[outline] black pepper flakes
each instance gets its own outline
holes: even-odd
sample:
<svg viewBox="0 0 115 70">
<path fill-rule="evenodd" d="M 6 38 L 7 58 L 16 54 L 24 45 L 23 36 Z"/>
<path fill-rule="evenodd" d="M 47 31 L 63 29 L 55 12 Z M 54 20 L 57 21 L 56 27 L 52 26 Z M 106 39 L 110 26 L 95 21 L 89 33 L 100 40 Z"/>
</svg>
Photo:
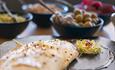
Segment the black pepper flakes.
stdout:
<svg viewBox="0 0 115 70">
<path fill-rule="evenodd" d="M 36 45 L 39 46 L 39 44 Z"/>
<path fill-rule="evenodd" d="M 25 56 L 23 57 L 26 57 L 26 53 L 22 54 Z"/>
<path fill-rule="evenodd" d="M 56 58 L 55 62 L 59 61 L 57 60 Z"/>
<path fill-rule="evenodd" d="M 52 53 L 52 57 L 55 57 L 54 53 L 53 55 Z"/>
<path fill-rule="evenodd" d="M 38 45 L 34 44 L 33 46 L 36 47 Z"/>
<path fill-rule="evenodd" d="M 53 49 L 53 46 L 49 47 L 52 49 Z"/>
<path fill-rule="evenodd" d="M 44 48 L 46 45 L 43 45 Z"/>
<path fill-rule="evenodd" d="M 66 61 L 69 61 L 69 59 L 66 59 Z"/>
<path fill-rule="evenodd" d="M 67 51 L 64 52 L 67 53 Z"/>
<path fill-rule="evenodd" d="M 41 53 L 40 53 L 41 56 L 45 54 Z"/>
<path fill-rule="evenodd" d="M 70 54 L 71 56 L 73 55 L 71 54 Z"/>
<path fill-rule="evenodd" d="M 10 57 L 7 56 L 6 58 L 8 59 Z"/>
<path fill-rule="evenodd" d="M 59 48 L 56 49 L 59 50 Z"/>
<path fill-rule="evenodd" d="M 44 65 L 46 65 L 46 62 L 43 62 Z"/>
</svg>

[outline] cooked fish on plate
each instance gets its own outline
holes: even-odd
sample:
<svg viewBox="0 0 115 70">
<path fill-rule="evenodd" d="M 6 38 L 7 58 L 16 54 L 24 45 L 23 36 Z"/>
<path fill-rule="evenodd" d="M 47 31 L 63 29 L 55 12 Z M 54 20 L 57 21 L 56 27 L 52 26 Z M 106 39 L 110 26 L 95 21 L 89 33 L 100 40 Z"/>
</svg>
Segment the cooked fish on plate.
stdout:
<svg viewBox="0 0 115 70">
<path fill-rule="evenodd" d="M 28 37 L 27 37 L 20 39 L 13 40 L 5 42 L 4 43 L 0 45 L 0 70 L 65 70 L 63 69 L 72 70 L 97 70 L 101 69 L 106 68 L 112 63 L 114 59 L 114 55 L 113 55 L 112 51 L 110 51 L 107 47 L 106 49 L 104 45 L 103 47 L 103 43 L 100 42 L 99 45 L 98 44 L 99 41 L 95 40 L 91 40 L 85 39 L 75 41 L 77 40 L 75 39 L 67 40 L 63 40 L 55 39 L 50 36 L 30 36 Z M 95 55 L 89 55 L 91 54 L 97 54 Z M 82 54 L 84 55 L 80 56 L 82 52 Z M 77 62 L 76 60 L 73 60 L 77 58 Z M 68 42 L 69 41 L 71 42 Z"/>
<path fill-rule="evenodd" d="M 78 55 L 78 53 L 76 49 L 76 47 L 74 47 L 74 45 L 66 41 L 63 41 L 56 39 L 52 40 L 47 40 L 43 41 L 41 40 L 32 42 L 28 44 L 21 44 L 19 45 L 18 43 L 17 47 L 11 50 L 3 56 L 2 57 L 0 60 L 0 70 L 63 70 L 68 66 L 71 61 L 75 59 Z"/>
</svg>

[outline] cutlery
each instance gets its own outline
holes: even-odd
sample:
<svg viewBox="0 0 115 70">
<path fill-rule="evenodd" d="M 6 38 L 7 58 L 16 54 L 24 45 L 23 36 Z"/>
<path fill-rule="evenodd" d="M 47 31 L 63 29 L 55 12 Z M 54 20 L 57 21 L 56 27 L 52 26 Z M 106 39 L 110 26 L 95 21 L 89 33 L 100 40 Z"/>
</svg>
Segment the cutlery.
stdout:
<svg viewBox="0 0 115 70">
<path fill-rule="evenodd" d="M 4 1 L 0 0 L 0 4 L 1 4 L 4 11 L 11 17 L 12 17 L 12 19 L 16 22 L 17 22 L 16 17 L 17 16 L 13 15 L 6 5 L 6 3 Z"/>
</svg>

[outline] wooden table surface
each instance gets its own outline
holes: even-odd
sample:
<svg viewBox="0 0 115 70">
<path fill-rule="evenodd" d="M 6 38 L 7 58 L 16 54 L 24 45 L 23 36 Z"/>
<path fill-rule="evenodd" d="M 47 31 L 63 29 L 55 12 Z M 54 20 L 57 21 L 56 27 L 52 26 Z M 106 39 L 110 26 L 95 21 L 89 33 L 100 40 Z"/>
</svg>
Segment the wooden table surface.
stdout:
<svg viewBox="0 0 115 70">
<path fill-rule="evenodd" d="M 115 52 L 115 28 L 113 24 L 111 23 L 109 24 L 103 28 L 103 29 L 100 33 L 96 34 L 99 35 L 101 37 L 99 41 L 101 41 L 110 48 L 110 50 L 114 51 Z M 49 28 L 43 28 L 37 27 L 35 23 L 31 22 L 30 23 L 26 29 L 19 35 L 18 34 L 17 38 L 22 38 L 27 36 L 36 35 L 51 35 L 49 36 L 53 35 L 53 31 L 51 27 Z M 115 61 L 109 66 L 110 67 L 104 70 L 115 70 Z M 2 43 L 6 41 L 11 40 L 11 39 L 0 38 L 0 43 Z M 114 40 L 114 41 L 110 41 L 113 40 Z"/>
<path fill-rule="evenodd" d="M 54 34 L 54 33 L 51 27 L 49 28 L 43 28 L 37 27 L 37 25 L 35 23 L 31 22 L 30 23 L 26 29 L 19 35 L 18 34 L 17 38 L 22 38 L 27 36 L 36 35 L 50 35 Z M 106 37 L 107 38 L 115 41 L 115 28 L 113 24 L 111 22 L 110 24 L 104 27 L 102 31 L 103 32 L 97 33 L 99 36 Z M 0 43 L 4 43 L 2 42 L 6 41 L 11 39 L 0 38 Z"/>
</svg>

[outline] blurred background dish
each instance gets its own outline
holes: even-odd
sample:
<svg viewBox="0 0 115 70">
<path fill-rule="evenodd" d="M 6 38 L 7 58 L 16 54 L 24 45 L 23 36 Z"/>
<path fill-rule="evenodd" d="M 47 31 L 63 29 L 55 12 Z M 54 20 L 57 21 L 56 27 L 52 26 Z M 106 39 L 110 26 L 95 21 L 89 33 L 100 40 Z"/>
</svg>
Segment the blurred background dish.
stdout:
<svg viewBox="0 0 115 70">
<path fill-rule="evenodd" d="M 86 13 L 85 11 L 82 11 L 81 13 L 78 11 L 75 12 L 70 14 L 71 13 L 67 14 L 69 13 L 65 14 L 60 14 L 62 15 L 58 14 L 54 14 L 51 18 L 52 24 L 54 28 L 59 34 L 60 36 L 65 37 L 73 37 L 84 38 L 93 37 L 93 36 L 98 30 L 99 32 L 102 27 L 104 22 L 103 19 L 102 19 L 98 17 L 94 16 L 94 14 L 91 13 L 89 11 L 88 14 L 89 12 L 90 14 L 89 15 L 87 14 L 87 17 L 86 15 L 87 11 Z M 93 17 L 91 16 L 93 15 Z M 94 17 L 94 19 L 92 18 Z M 89 19 L 90 17 L 90 21 Z M 77 14 L 78 13 L 80 14 Z M 79 18 L 76 18 L 77 17 Z M 78 21 L 79 20 L 81 21 Z"/>
<path fill-rule="evenodd" d="M 12 18 L 10 18 L 9 16 L 7 16 L 7 13 L 4 12 L 0 12 L 2 14 L 2 16 L 5 16 L 5 17 L 0 17 L 0 37 L 3 37 L 3 38 L 15 38 L 18 34 L 20 34 L 27 26 L 32 19 L 33 17 L 32 14 L 29 13 L 26 14 L 25 13 L 19 13 L 19 12 L 12 12 L 14 15 L 16 14 L 16 15 L 19 15 L 19 16 L 17 16 L 18 18 L 17 18 L 17 21 L 19 21 L 19 22 L 15 22 L 12 20 Z M 22 18 L 24 18 L 24 20 Z M 21 16 L 19 17 L 19 16 Z M 4 14 L 3 13 L 4 13 Z M 21 17 L 21 18 L 20 17 Z"/>
<path fill-rule="evenodd" d="M 78 4 L 75 5 L 75 8 L 78 8 L 83 9 L 87 11 L 91 11 L 97 13 L 99 17 L 103 19 L 105 21 L 104 25 L 107 25 L 110 21 L 110 17 L 113 12 L 115 12 L 115 6 L 112 4 L 106 3 L 96 0 L 82 0 L 82 2 Z"/>
<path fill-rule="evenodd" d="M 22 6 L 22 9 L 33 14 L 33 21 L 40 27 L 50 27 L 51 25 L 50 17 L 52 16 L 52 13 L 50 12 L 45 8 L 39 4 L 35 3 L 33 4 L 26 4 Z M 46 5 L 53 10 L 58 11 L 62 13 L 66 13 L 70 10 L 69 9 L 68 5 L 62 3 L 58 1 L 54 0 L 55 1 L 45 1 Z"/>
<path fill-rule="evenodd" d="M 8 1 L 10 0 L 3 0 L 8 4 L 6 5 L 10 8 L 9 9 L 17 11 L 22 11 L 21 6 L 22 4 L 19 3 L 19 0 L 14 0 Z M 78 4 L 83 0 L 64 0 L 74 5 Z M 98 0 L 105 3 L 112 4 L 114 5 L 114 3 L 115 5 L 114 0 Z M 24 2 L 28 4 L 32 3 L 36 3 L 38 1 L 34 0 L 23 0 Z M 43 0 L 46 1 L 55 1 L 53 0 Z M 61 1 L 62 1 L 63 0 L 61 0 Z M 13 3 L 13 4 L 12 5 L 12 3 Z"/>
<path fill-rule="evenodd" d="M 12 24 L 17 22 L 18 23 L 25 22 L 26 20 L 27 19 L 17 14 L 13 14 L 14 17 L 15 15 L 15 21 L 14 18 L 8 15 L 7 13 L 1 12 L 0 15 L 0 23 L 8 24 Z"/>
<path fill-rule="evenodd" d="M 23 5 L 19 3 L 19 0 L 12 0 L 12 1 L 9 1 L 9 0 L 4 0 L 6 2 L 9 9 L 11 9 L 11 10 L 15 10 L 15 11 L 22 11 L 21 6 Z M 36 0 L 23 0 L 25 2 L 25 5 L 34 4 L 38 2 Z M 79 4 L 81 2 L 81 0 L 73 0 L 71 1 L 71 0 L 65 0 L 67 1 L 73 5 Z M 101 2 L 104 2 L 104 3 L 115 4 L 113 3 L 113 0 L 108 1 L 108 0 L 100 0 Z M 48 1 L 55 1 L 55 0 L 43 0 L 48 2 Z M 16 6 L 14 7 L 14 5 Z M 95 1 L 95 0 L 92 0 Z M 37 28 L 40 29 L 40 28 Z M 38 19 L 38 20 L 40 20 Z M 38 32 L 38 33 L 40 33 Z M 98 0 L 97 0 L 98 1 Z M 13 4 L 12 3 L 13 3 Z M 105 24 L 105 23 L 104 23 Z M 38 30 L 39 31 L 39 30 Z"/>
<path fill-rule="evenodd" d="M 22 11 L 22 9 L 21 9 L 21 5 L 18 0 L 12 0 L 12 1 L 9 1 L 9 0 L 4 0 L 7 3 L 7 5 L 9 7 L 9 9 L 11 9 L 11 10 L 15 10 L 15 11 Z M 113 5 L 115 4 L 114 2 L 114 0 L 92 0 L 92 1 L 101 1 L 102 3 Z M 85 0 L 65 0 L 65 1 L 68 1 L 70 3 L 74 5 L 82 4 L 80 2 L 85 1 Z M 37 1 L 36 0 L 23 0 L 25 3 L 29 4 L 31 3 L 34 4 L 34 3 L 37 3 Z M 108 15 L 103 15 L 103 17 L 104 17 L 107 19 L 109 18 L 110 19 L 108 16 Z M 106 25 L 106 23 L 108 24 L 109 21 L 108 20 L 104 20 L 106 23 L 103 24 Z M 44 1 L 55 1 L 55 0 L 44 0 Z M 12 2 L 15 2 L 12 4 Z M 109 17 L 111 14 L 109 14 Z M 107 23 L 106 21 L 108 21 Z M 15 5 L 15 8 L 14 5 Z M 104 19 L 104 18 L 101 18 Z M 88 1 L 88 0 L 87 0 Z M 102 16 L 102 15 L 101 15 Z M 107 18 L 106 18 L 107 17 Z"/>
<path fill-rule="evenodd" d="M 34 4 L 27 5 L 29 6 L 27 7 L 26 11 L 34 13 L 43 14 L 52 14 L 52 12 L 51 12 L 38 3 Z M 66 9 L 62 7 L 57 7 L 55 4 L 51 3 L 47 3 L 46 5 L 51 9 L 55 11 L 63 12 L 63 8 L 65 11 Z M 25 9 L 25 7 L 22 8 Z"/>
</svg>

